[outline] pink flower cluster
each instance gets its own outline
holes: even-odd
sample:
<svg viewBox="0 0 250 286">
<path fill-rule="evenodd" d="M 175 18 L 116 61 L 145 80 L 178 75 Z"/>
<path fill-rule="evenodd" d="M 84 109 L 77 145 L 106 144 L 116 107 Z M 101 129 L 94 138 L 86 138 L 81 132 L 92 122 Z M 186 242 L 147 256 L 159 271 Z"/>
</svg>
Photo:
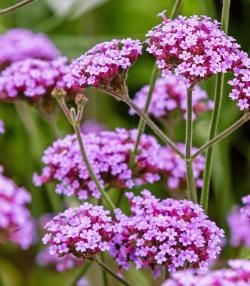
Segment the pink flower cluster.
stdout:
<svg viewBox="0 0 250 286">
<path fill-rule="evenodd" d="M 138 153 L 136 157 L 134 169 L 132 171 L 129 167 L 130 152 L 134 149 L 134 144 L 137 134 L 136 130 L 117 129 L 114 131 L 103 131 L 97 134 L 93 133 L 83 135 L 83 140 L 88 158 L 97 177 L 103 186 L 109 187 L 126 188 L 131 188 L 137 185 L 158 181 L 160 177 L 157 173 L 157 161 L 160 159 L 156 156 L 160 147 L 154 137 L 147 135 L 143 135 L 140 141 Z M 99 198 L 100 194 L 90 176 L 86 167 L 83 163 L 78 143 L 76 139 L 75 135 L 70 135 L 57 141 L 45 151 L 42 160 L 46 166 L 39 177 L 36 173 L 33 178 L 34 184 L 37 186 L 56 180 L 57 181 L 56 192 L 67 196 L 76 195 L 81 199 L 86 199 L 90 196 Z"/>
<path fill-rule="evenodd" d="M 68 70 L 68 66 L 66 64 L 67 60 L 64 58 L 59 58 L 53 61 L 46 61 L 35 59 L 28 59 L 14 63 L 3 71 L 0 77 L 0 100 L 12 100 L 18 98 L 22 98 L 28 100 L 34 100 L 42 96 L 49 95 L 55 87 L 60 88 L 65 88 L 65 83 L 63 79 Z"/>
<path fill-rule="evenodd" d="M 131 153 L 134 149 L 134 144 L 137 137 L 137 130 L 116 129 L 115 131 L 103 131 L 96 134 L 92 133 L 83 135 L 83 139 L 88 158 L 97 177 L 103 186 L 107 189 L 113 187 L 121 189 L 130 188 L 148 183 L 151 184 L 162 179 L 167 182 L 168 188 L 173 190 L 186 188 L 186 170 L 184 161 L 168 147 L 161 147 L 153 136 L 144 134 L 140 140 L 138 152 L 133 168 L 129 167 L 129 162 Z M 91 196 L 99 198 L 100 194 L 90 176 L 86 167 L 83 163 L 78 143 L 76 139 L 75 135 L 70 135 L 53 143 L 44 153 L 42 160 L 45 165 L 41 175 L 34 174 L 33 181 L 37 187 L 54 180 L 57 182 L 56 191 L 59 194 L 63 194 L 68 196 L 77 195 L 79 199 L 84 200 Z M 202 183 L 200 178 L 204 167 L 204 156 L 199 156 L 194 162 L 194 174 L 196 181 L 197 187 L 201 187 Z M 179 144 L 180 149 L 184 148 L 184 144 Z"/>
<path fill-rule="evenodd" d="M 185 117 L 186 113 L 187 99 L 187 87 L 183 79 L 180 77 L 172 75 L 168 75 L 165 80 L 161 78 L 156 81 L 154 90 L 149 108 L 149 114 L 156 118 L 170 118 L 175 115 L 176 111 Z M 202 89 L 198 86 L 195 86 L 193 93 L 193 119 L 200 113 L 212 109 L 213 105 L 212 101 L 208 100 L 207 93 Z M 134 100 L 135 104 L 142 109 L 144 108 L 149 90 L 149 85 L 145 85 L 141 90 L 136 93 Z M 134 110 L 130 109 L 130 114 L 135 114 Z"/>
<path fill-rule="evenodd" d="M 192 270 L 187 270 L 177 272 L 171 275 L 173 276 L 161 285 L 163 286 L 207 286 L 250 286 L 250 260 L 229 260 L 228 262 L 229 268 L 222 269 L 200 273 L 196 271 Z"/>
<path fill-rule="evenodd" d="M 109 211 L 104 210 L 102 206 L 95 206 L 88 203 L 85 203 L 77 208 L 70 208 L 54 217 L 52 220 L 45 225 L 46 234 L 43 238 L 43 244 L 49 244 L 49 254 L 57 256 L 62 256 L 71 254 L 79 258 L 86 259 L 91 257 L 103 251 L 109 250 L 109 242 L 114 234 L 114 228 L 111 222 L 111 218 L 109 215 Z"/>
<path fill-rule="evenodd" d="M 131 262 L 135 263 L 137 269 L 144 269 L 151 268 L 156 276 L 160 274 L 161 270 L 166 269 L 171 272 L 187 267 L 200 268 L 207 268 L 210 263 L 216 259 L 221 249 L 221 242 L 224 237 L 223 230 L 219 229 L 214 222 L 210 221 L 199 205 L 195 205 L 191 201 L 183 200 L 166 199 L 161 201 L 153 196 L 149 191 L 144 190 L 141 196 L 136 197 L 131 193 L 127 194 L 131 210 L 131 215 L 127 216 L 119 210 L 116 211 L 116 229 L 117 233 L 112 240 L 111 244 L 110 253 L 116 260 L 119 266 L 123 269 L 128 269 Z"/>
<path fill-rule="evenodd" d="M 46 266 L 50 266 L 56 269 L 56 271 L 61 272 L 80 266 L 83 264 L 83 260 L 79 258 L 77 258 L 71 254 L 67 254 L 63 256 L 55 256 L 50 254 L 49 252 L 49 248 L 45 248 L 39 252 L 36 258 L 37 264 L 42 267 Z"/>
<path fill-rule="evenodd" d="M 75 87 L 80 88 L 95 87 L 107 90 L 108 91 L 120 91 L 120 89 L 123 85 L 126 78 L 126 74 L 129 68 L 134 64 L 138 57 L 142 52 L 142 46 L 139 40 L 133 40 L 129 38 L 128 39 L 118 40 L 115 39 L 109 42 L 105 42 L 98 44 L 77 59 L 73 61 L 70 67 L 71 73 L 66 78 L 68 87 Z"/>
<path fill-rule="evenodd" d="M 8 31 L 4 34 L 0 36 L 0 44 L 1 48 L 0 59 L 0 66 L 4 67 L 14 62 L 23 60 L 28 59 L 33 59 L 52 60 L 58 57 L 60 54 L 59 52 L 52 42 L 48 39 L 46 35 L 39 33 L 40 34 L 35 34 L 28 30 L 19 28 L 17 29 L 13 29 Z"/>
<path fill-rule="evenodd" d="M 219 22 L 206 16 L 195 16 L 187 17 L 180 16 L 173 20 L 164 18 L 162 23 L 147 33 L 147 40 L 148 46 L 147 51 L 152 54 L 157 58 L 157 65 L 162 71 L 163 77 L 167 76 L 171 71 L 178 75 L 183 75 L 187 80 L 189 84 L 193 84 L 208 78 L 213 75 L 222 72 L 224 73 L 232 69 L 236 61 L 240 60 L 239 50 L 239 46 L 232 37 L 230 37 L 221 30 Z"/>
<path fill-rule="evenodd" d="M 3 170 L 0 165 L 0 242 L 10 241 L 19 245 L 23 249 L 27 249 L 31 245 L 33 237 L 33 225 L 31 215 L 26 205 L 31 202 L 31 197 L 29 193 L 23 188 L 17 187 L 13 181 L 7 178 L 2 174 Z"/>
</svg>

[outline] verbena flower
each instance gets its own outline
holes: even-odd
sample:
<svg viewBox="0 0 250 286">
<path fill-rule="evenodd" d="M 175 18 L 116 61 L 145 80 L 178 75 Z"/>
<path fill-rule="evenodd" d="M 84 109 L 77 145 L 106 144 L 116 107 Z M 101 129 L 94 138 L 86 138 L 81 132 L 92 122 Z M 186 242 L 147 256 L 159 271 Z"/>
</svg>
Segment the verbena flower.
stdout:
<svg viewBox="0 0 250 286">
<path fill-rule="evenodd" d="M 224 232 L 216 226 L 214 222 L 210 221 L 200 206 L 186 200 L 178 200 L 170 199 L 160 200 L 155 198 L 150 192 L 145 190 L 142 195 L 137 197 L 130 193 L 126 194 L 129 200 L 131 215 L 127 216 L 117 209 L 116 214 L 116 218 L 117 222 L 116 227 L 117 233 L 112 240 L 110 251 L 111 256 L 113 256 L 118 264 L 123 269 L 128 269 L 131 262 L 135 263 L 137 269 L 141 268 L 145 269 L 149 268 L 153 270 L 154 274 L 158 274 L 165 269 L 171 272 L 188 267 L 199 268 L 206 268 L 210 263 L 216 259 L 221 249 L 221 242 L 224 237 Z"/>
<path fill-rule="evenodd" d="M 4 122 L 1 120 L 0 121 L 0 134 L 4 134 L 5 130 Z"/>
<path fill-rule="evenodd" d="M 17 244 L 23 249 L 27 249 L 31 245 L 33 237 L 33 225 L 31 215 L 26 205 L 31 202 L 31 197 L 29 193 L 23 188 L 16 186 L 14 182 L 6 177 L 2 174 L 4 168 L 0 167 L 0 241 L 2 242 L 9 241 Z"/>
<path fill-rule="evenodd" d="M 187 87 L 183 79 L 180 77 L 172 75 L 168 75 L 165 80 L 161 78 L 157 80 L 155 85 L 154 90 L 148 112 L 151 115 L 155 118 L 160 119 L 169 119 L 175 116 L 180 114 L 186 117 L 187 97 Z M 206 91 L 205 91 L 198 86 L 196 86 L 193 91 L 193 118 L 195 118 L 198 114 L 208 110 L 212 109 L 214 103 L 208 99 Z M 136 93 L 134 100 L 135 104 L 142 109 L 144 108 L 149 90 L 149 85 L 146 85 L 140 90 Z M 135 114 L 134 110 L 130 108 L 130 114 Z"/>
<path fill-rule="evenodd" d="M 84 263 L 82 259 L 78 258 L 77 258 L 71 254 L 68 254 L 61 257 L 55 256 L 50 254 L 49 252 L 49 248 L 47 246 L 47 248 L 40 250 L 36 258 L 37 264 L 42 267 L 48 266 L 56 269 L 56 271 L 61 272 L 80 266 Z"/>
<path fill-rule="evenodd" d="M 249 235 L 250 223 L 250 195 L 248 195 L 242 198 L 242 200 L 243 206 L 237 206 L 232 210 L 228 216 L 228 222 L 230 229 L 231 236 L 230 243 L 233 247 L 238 247 L 242 246 L 250 248 L 250 239 Z"/>
<path fill-rule="evenodd" d="M 192 286 L 196 285 L 205 286 L 246 286 L 250 285 L 250 260 L 239 260 L 229 260 L 228 262 L 229 268 L 225 268 L 217 270 L 205 272 L 199 272 L 192 270 L 187 270 L 174 273 L 171 278 L 161 285 L 164 286 Z"/>
<path fill-rule="evenodd" d="M 81 125 L 81 131 L 83 134 L 94 133 L 98 133 L 107 129 L 105 125 L 97 122 L 98 121 L 92 120 L 88 120 L 84 121 Z"/>
<path fill-rule="evenodd" d="M 42 97 L 50 97 L 51 92 L 55 87 L 60 88 L 65 88 L 65 83 L 63 79 L 68 70 L 67 62 L 66 58 L 59 58 L 53 61 L 46 61 L 35 59 L 29 59 L 22 61 L 14 63 L 2 72 L 0 78 L 0 100 L 5 100 L 7 101 L 19 99 L 24 99 L 29 101 L 34 102 Z"/>
<path fill-rule="evenodd" d="M 166 77 L 170 72 L 174 72 L 175 74 L 184 76 L 189 84 L 193 84 L 206 79 L 217 73 L 225 73 L 233 69 L 236 62 L 240 60 L 240 53 L 239 49 L 240 45 L 231 37 L 227 35 L 224 31 L 220 29 L 220 23 L 206 16 L 195 16 L 187 17 L 180 16 L 173 20 L 168 19 L 164 17 L 163 22 L 147 33 L 147 42 L 148 46 L 147 51 L 155 56 L 157 60 L 157 65 L 162 71 L 162 76 Z"/>
<path fill-rule="evenodd" d="M 0 66 L 4 67 L 14 62 L 32 58 L 37 59 L 48 60 L 52 60 L 58 57 L 60 53 L 54 45 L 47 37 L 47 36 L 41 33 L 35 34 L 30 31 L 25 29 L 18 28 L 16 29 L 12 29 L 8 31 L 0 36 L 0 44 L 1 48 L 0 61 Z"/>
<path fill-rule="evenodd" d="M 84 277 L 83 277 L 79 279 L 76 285 L 77 286 L 89 286 L 89 284 L 88 280 Z"/>
<path fill-rule="evenodd" d="M 152 183 L 160 179 L 157 168 L 158 160 L 157 153 L 160 147 L 155 138 L 148 135 L 143 135 L 140 142 L 133 170 L 129 166 L 130 153 L 133 151 L 135 142 L 137 135 L 137 130 L 116 129 L 115 131 L 103 131 L 97 134 L 91 133 L 82 136 L 88 159 L 97 177 L 102 185 L 107 187 L 128 188 L 147 183 Z M 54 180 L 57 182 L 56 189 L 57 193 L 69 196 L 76 195 L 81 199 L 86 199 L 90 196 L 100 198 L 100 193 L 91 178 L 81 156 L 78 142 L 75 135 L 69 135 L 62 139 L 58 140 L 43 153 L 42 162 L 46 165 L 43 169 L 41 175 L 34 174 L 34 185 L 39 186 Z"/>
<path fill-rule="evenodd" d="M 49 244 L 49 251 L 51 255 L 60 256 L 71 254 L 79 258 L 86 259 L 92 257 L 101 252 L 109 250 L 109 242 L 114 234 L 114 228 L 112 224 L 111 218 L 109 215 L 109 211 L 104 210 L 102 206 L 95 206 L 88 203 L 85 203 L 77 208 L 70 208 L 54 217 L 52 220 L 45 225 L 46 234 L 43 238 L 43 244 Z"/>
<path fill-rule="evenodd" d="M 142 46 L 139 40 L 133 40 L 129 38 L 128 39 L 118 40 L 115 39 L 109 42 L 105 42 L 98 44 L 77 59 L 73 61 L 70 67 L 71 73 L 66 78 L 68 87 L 79 87 L 83 88 L 92 87 L 103 89 L 111 93 L 117 93 L 124 92 L 124 86 L 128 69 L 134 64 L 138 57 L 142 52 Z"/>
</svg>

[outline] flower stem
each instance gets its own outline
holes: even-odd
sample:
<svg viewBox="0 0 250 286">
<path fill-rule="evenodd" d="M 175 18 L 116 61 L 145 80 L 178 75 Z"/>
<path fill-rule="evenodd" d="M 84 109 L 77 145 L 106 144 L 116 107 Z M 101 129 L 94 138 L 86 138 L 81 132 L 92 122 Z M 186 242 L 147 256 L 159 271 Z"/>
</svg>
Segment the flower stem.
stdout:
<svg viewBox="0 0 250 286">
<path fill-rule="evenodd" d="M 170 18 L 171 19 L 175 18 L 177 16 L 178 12 L 183 0 L 176 0 L 173 7 L 171 11 Z"/>
<path fill-rule="evenodd" d="M 95 261 L 98 265 L 106 271 L 118 281 L 122 284 L 126 286 L 132 286 L 129 283 L 119 276 L 110 268 L 99 259 L 99 258 L 96 257 L 92 259 L 89 259 Z"/>
<path fill-rule="evenodd" d="M 89 161 L 84 147 L 83 140 L 81 135 L 79 123 L 74 123 L 76 124 L 72 124 L 74 130 L 79 144 L 82 157 L 85 164 L 92 180 L 93 180 L 96 185 L 96 186 L 100 192 L 112 209 L 115 209 L 115 205 L 114 204 L 107 194 L 105 190 L 104 190 L 95 174 Z"/>
<path fill-rule="evenodd" d="M 163 132 L 149 117 L 149 116 L 140 109 L 128 96 L 123 98 L 124 102 L 128 104 L 131 108 L 135 110 L 136 112 L 154 132 L 164 143 L 169 145 L 181 158 L 185 159 L 185 155 L 181 152 L 173 141 L 166 135 Z"/>
<path fill-rule="evenodd" d="M 16 4 L 6 8 L 2 9 L 0 9 L 0 15 L 8 13 L 16 10 L 34 1 L 35 0 L 24 0 Z"/>
<path fill-rule="evenodd" d="M 192 161 L 190 160 L 191 156 L 192 145 L 193 131 L 193 122 L 192 117 L 193 113 L 192 106 L 192 97 L 193 87 L 188 88 L 187 101 L 187 109 L 186 130 L 186 170 L 187 186 L 187 190 L 188 198 L 196 203 L 197 201 L 197 196 L 195 183 L 193 174 L 193 170 Z"/>
<path fill-rule="evenodd" d="M 103 286 L 108 286 L 109 285 L 107 273 L 103 268 L 102 270 L 103 284 Z M 101 259 L 104 264 L 105 264 L 105 260 L 104 253 L 101 253 Z"/>
<path fill-rule="evenodd" d="M 156 65 L 155 65 L 152 72 L 150 81 L 149 90 L 147 96 L 146 102 L 144 108 L 144 113 L 147 114 L 149 108 L 153 93 L 156 81 L 159 73 Z M 129 165 L 132 167 L 134 163 L 136 155 L 137 155 L 139 143 L 142 135 L 145 129 L 145 122 L 142 117 L 140 120 L 138 126 L 138 132 L 134 147 L 134 149 L 131 155 Z"/>
<path fill-rule="evenodd" d="M 209 141 L 200 148 L 191 156 L 191 159 L 194 160 L 197 156 L 201 154 L 205 151 L 210 147 L 226 138 L 228 136 L 235 131 L 245 123 L 250 120 L 250 113 L 248 112 L 245 114 L 231 126 L 222 132 L 220 133 L 211 140 Z"/>
<path fill-rule="evenodd" d="M 68 286 L 75 286 L 82 276 L 85 276 L 83 275 L 87 272 L 91 265 L 91 261 L 90 261 L 86 263 L 85 264 L 82 268 L 77 274 L 77 275 Z"/>
<path fill-rule="evenodd" d="M 209 141 L 213 139 L 216 135 L 221 111 L 221 105 L 223 93 L 224 85 L 224 74 L 218 74 L 216 78 L 215 89 L 215 103 L 212 115 L 209 134 Z M 211 177 L 213 159 L 214 147 L 212 146 L 207 150 L 206 157 L 206 161 L 204 173 L 203 178 L 203 186 L 201 194 L 201 198 L 200 203 L 203 207 L 206 213 L 208 209 L 209 193 Z M 221 17 L 222 28 L 227 34 L 228 30 L 229 20 L 230 4 L 231 0 L 223 0 L 222 16 Z"/>
</svg>

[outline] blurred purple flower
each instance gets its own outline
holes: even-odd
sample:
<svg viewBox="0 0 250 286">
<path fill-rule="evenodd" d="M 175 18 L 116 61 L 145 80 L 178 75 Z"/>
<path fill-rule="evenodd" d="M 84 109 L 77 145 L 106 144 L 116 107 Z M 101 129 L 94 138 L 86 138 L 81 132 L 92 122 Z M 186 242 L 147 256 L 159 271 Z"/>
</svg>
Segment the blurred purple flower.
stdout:
<svg viewBox="0 0 250 286">
<path fill-rule="evenodd" d="M 82 123 L 81 128 L 81 132 L 84 134 L 94 133 L 98 133 L 107 129 L 106 126 L 94 120 L 86 120 Z"/>
</svg>

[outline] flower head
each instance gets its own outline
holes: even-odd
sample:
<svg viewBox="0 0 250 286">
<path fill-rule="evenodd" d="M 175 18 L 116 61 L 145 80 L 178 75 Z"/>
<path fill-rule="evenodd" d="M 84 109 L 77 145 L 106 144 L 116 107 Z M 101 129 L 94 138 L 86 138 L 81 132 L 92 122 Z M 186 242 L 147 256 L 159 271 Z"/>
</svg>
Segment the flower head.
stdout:
<svg viewBox="0 0 250 286">
<path fill-rule="evenodd" d="M 1 48 L 0 61 L 0 66 L 5 67 L 16 61 L 21 61 L 27 59 L 31 59 L 52 60 L 58 57 L 60 53 L 51 41 L 47 37 L 47 36 L 41 33 L 37 34 L 33 33 L 29 30 L 23 29 L 17 28 L 19 29 L 12 29 L 8 31 L 4 34 L 0 36 L 0 44 Z"/>
<path fill-rule="evenodd" d="M 0 167 L 0 230 L 0 241 L 2 242 L 7 240 L 17 244 L 23 249 L 27 249 L 31 245 L 34 231 L 33 226 L 31 215 L 26 205 L 31 202 L 31 197 L 29 193 L 23 188 L 17 187 L 13 181 L 5 177 L 2 173 L 3 169 Z"/>
<path fill-rule="evenodd" d="M 70 66 L 71 74 L 66 76 L 67 86 L 71 88 L 72 87 L 82 88 L 93 87 L 99 88 L 107 91 L 111 93 L 119 93 L 123 89 L 126 78 L 126 74 L 129 68 L 134 64 L 138 57 L 142 52 L 142 46 L 139 40 L 134 40 L 127 38 L 129 39 L 117 40 L 113 40 L 109 42 L 105 42 L 98 44 L 77 59 L 73 61 Z"/>
<path fill-rule="evenodd" d="M 172 75 L 168 75 L 165 79 L 158 79 L 156 82 L 150 106 L 149 107 L 149 114 L 156 118 L 160 118 L 167 119 L 175 116 L 176 111 L 185 117 L 186 116 L 187 94 L 187 87 L 184 80 L 180 77 Z M 193 115 L 194 119 L 199 113 L 209 110 L 213 107 L 213 101 L 208 100 L 207 93 L 198 86 L 195 86 L 193 93 Z M 136 93 L 134 100 L 135 104 L 142 109 L 144 108 L 149 90 L 149 85 L 145 85 L 141 90 Z M 130 114 L 135 114 L 134 110 L 130 109 Z"/>
<path fill-rule="evenodd" d="M 109 215 L 109 211 L 104 210 L 102 206 L 94 206 L 88 203 L 85 203 L 77 208 L 70 208 L 54 217 L 52 220 L 45 225 L 46 234 L 43 238 L 43 244 L 49 244 L 49 254 L 57 256 L 62 256 L 71 254 L 81 259 L 89 258 L 101 252 L 109 250 L 109 242 L 114 234 L 114 228 L 111 222 L 111 218 Z"/>
<path fill-rule="evenodd" d="M 137 137 L 137 130 L 116 129 L 115 131 L 103 131 L 99 133 L 91 133 L 82 136 L 88 159 L 92 166 L 94 172 L 102 185 L 107 187 L 130 188 L 147 183 L 152 183 L 160 179 L 158 172 L 157 165 L 159 160 L 157 153 L 160 147 L 155 138 L 149 135 L 143 135 L 140 142 L 133 170 L 129 165 L 130 155 L 134 148 L 134 143 Z M 60 139 L 53 143 L 44 153 L 42 160 L 45 165 L 41 175 L 34 175 L 34 184 L 37 186 L 56 180 L 56 193 L 68 195 L 66 196 L 76 195 L 81 199 L 86 199 L 90 196 L 99 198 L 100 194 L 95 184 L 92 180 L 86 167 L 82 159 L 78 142 L 75 135 L 67 135 L 64 139 Z"/>
<path fill-rule="evenodd" d="M 105 125 L 102 124 L 97 122 L 94 120 L 86 120 L 86 122 L 85 120 L 81 126 L 81 131 L 83 134 L 94 133 L 98 133 L 107 129 Z"/>
<path fill-rule="evenodd" d="M 232 285 L 239 286 L 246 286 L 250 285 L 250 260 L 229 260 L 228 264 L 230 268 L 226 268 L 212 271 L 205 272 L 198 272 L 193 270 L 189 270 L 181 271 L 172 274 L 172 277 L 162 284 L 162 286 L 192 286 L 196 285 L 209 286 L 228 286 Z"/>
<path fill-rule="evenodd" d="M 171 272 L 187 267 L 200 268 L 205 268 L 219 255 L 221 248 L 221 241 L 224 236 L 223 231 L 216 226 L 216 224 L 208 219 L 201 207 L 187 200 L 176 200 L 172 199 L 160 200 L 155 198 L 150 192 L 145 190 L 142 195 L 137 197 L 130 193 L 127 194 L 129 201 L 131 212 L 130 217 L 117 210 L 116 215 L 117 222 L 116 227 L 117 233 L 112 240 L 110 253 L 116 260 L 119 266 L 124 269 L 128 269 L 132 260 L 138 268 L 151 268 L 155 273 L 159 274 L 161 270 L 166 269 Z"/>
<path fill-rule="evenodd" d="M 162 71 L 162 76 L 166 77 L 169 73 L 173 72 L 178 75 L 182 75 L 186 79 L 188 84 L 192 85 L 200 81 L 208 78 L 215 74 L 232 71 L 236 64 L 241 59 L 240 47 L 233 38 L 227 35 L 224 31 L 220 29 L 220 23 L 206 16 L 196 16 L 186 17 L 180 16 L 173 20 L 164 18 L 162 23 L 147 33 L 147 40 L 148 46 L 147 51 L 156 57 L 158 66 Z"/>
</svg>

